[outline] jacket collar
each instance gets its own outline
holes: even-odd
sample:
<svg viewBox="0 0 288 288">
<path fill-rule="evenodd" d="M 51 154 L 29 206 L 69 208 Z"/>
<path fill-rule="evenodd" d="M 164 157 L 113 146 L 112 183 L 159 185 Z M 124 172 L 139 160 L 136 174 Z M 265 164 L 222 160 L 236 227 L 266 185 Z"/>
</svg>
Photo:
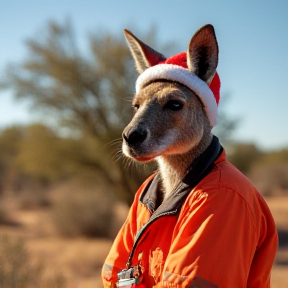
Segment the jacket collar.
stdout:
<svg viewBox="0 0 288 288">
<path fill-rule="evenodd" d="M 213 136 L 211 143 L 205 151 L 197 158 L 193 161 L 188 169 L 186 176 L 182 180 L 176 187 L 172 192 L 168 198 L 157 208 L 157 192 L 159 188 L 160 176 L 157 172 L 154 177 L 148 184 L 142 194 L 140 198 L 140 202 L 146 206 L 148 210 L 152 213 L 151 220 L 158 217 L 162 215 L 169 215 L 178 213 L 184 201 L 190 192 L 212 169 L 214 165 L 214 161 L 219 157 L 223 150 L 222 146 L 221 146 L 217 137 Z"/>
</svg>

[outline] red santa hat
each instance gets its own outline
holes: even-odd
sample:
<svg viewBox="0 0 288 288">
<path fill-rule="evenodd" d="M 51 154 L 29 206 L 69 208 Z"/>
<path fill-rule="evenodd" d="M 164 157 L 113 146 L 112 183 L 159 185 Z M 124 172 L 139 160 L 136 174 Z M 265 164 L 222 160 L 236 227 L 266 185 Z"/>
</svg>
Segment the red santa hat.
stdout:
<svg viewBox="0 0 288 288">
<path fill-rule="evenodd" d="M 219 76 L 217 72 L 215 73 L 214 77 L 209 85 L 201 79 L 196 75 L 192 73 L 188 70 L 186 52 L 181 53 L 173 56 L 163 61 L 159 62 L 155 65 L 145 70 L 138 78 L 136 82 L 136 93 L 138 93 L 141 88 L 152 81 L 164 79 L 173 81 L 178 82 L 184 85 L 190 89 L 199 97 L 203 104 L 206 113 L 212 127 L 216 126 L 218 112 L 217 112 L 220 99 L 220 80 Z"/>
</svg>

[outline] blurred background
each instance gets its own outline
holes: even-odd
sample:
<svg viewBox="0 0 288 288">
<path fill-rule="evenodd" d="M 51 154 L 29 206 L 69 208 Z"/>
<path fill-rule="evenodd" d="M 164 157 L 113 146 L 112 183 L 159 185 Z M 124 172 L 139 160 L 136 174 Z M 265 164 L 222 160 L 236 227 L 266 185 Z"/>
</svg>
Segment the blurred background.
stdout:
<svg viewBox="0 0 288 288">
<path fill-rule="evenodd" d="M 209 23 L 214 25 L 220 50 L 218 72 L 222 81 L 219 123 L 214 131 L 227 151 L 228 159 L 247 175 L 265 198 L 274 216 L 279 234 L 279 247 L 272 274 L 272 287 L 288 287 L 288 269 L 288 94 L 287 90 L 288 76 L 288 1 L 221 1 L 144 1 L 140 2 L 124 0 L 120 1 L 76 0 L 48 1 L 24 0 L 1 0 L 0 5 L 0 188 L 0 288 L 27 287 L 76 287 L 102 287 L 100 279 L 101 266 L 117 232 L 124 221 L 137 188 L 156 166 L 150 165 L 142 166 L 128 161 L 121 155 L 121 134 L 132 115 L 131 103 L 134 93 L 134 86 L 137 75 L 122 31 L 125 27 L 145 42 L 167 56 L 185 51 L 192 36 L 202 26 Z"/>
</svg>

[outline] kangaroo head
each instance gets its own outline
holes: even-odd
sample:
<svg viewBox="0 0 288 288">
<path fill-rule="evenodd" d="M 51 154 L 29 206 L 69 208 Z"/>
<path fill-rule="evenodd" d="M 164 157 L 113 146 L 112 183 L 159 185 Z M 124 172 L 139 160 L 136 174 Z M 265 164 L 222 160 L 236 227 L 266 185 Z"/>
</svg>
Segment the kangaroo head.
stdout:
<svg viewBox="0 0 288 288">
<path fill-rule="evenodd" d="M 217 104 L 209 85 L 214 77 L 218 61 L 218 47 L 213 26 L 207 24 L 193 36 L 188 46 L 187 53 L 181 53 L 168 59 L 139 40 L 129 31 L 125 29 L 125 35 L 140 75 L 136 83 L 136 94 L 133 101 L 135 112 L 134 117 L 124 130 L 122 148 L 125 155 L 134 159 L 144 162 L 156 159 L 162 167 L 162 171 L 167 170 L 182 174 L 187 167 L 199 153 L 203 152 L 210 143 L 211 139 L 211 129 L 215 125 L 217 113 Z"/>
<path fill-rule="evenodd" d="M 132 120 L 123 132 L 123 150 L 124 154 L 142 162 L 152 160 L 156 157 L 177 154 L 182 154 L 188 152 L 199 143 L 204 133 L 208 133 L 211 130 L 209 121 L 202 107 L 202 103 L 198 99 L 191 90 L 183 85 L 175 82 L 165 82 L 160 80 L 145 87 L 137 94 L 133 102 L 135 114 Z"/>
</svg>

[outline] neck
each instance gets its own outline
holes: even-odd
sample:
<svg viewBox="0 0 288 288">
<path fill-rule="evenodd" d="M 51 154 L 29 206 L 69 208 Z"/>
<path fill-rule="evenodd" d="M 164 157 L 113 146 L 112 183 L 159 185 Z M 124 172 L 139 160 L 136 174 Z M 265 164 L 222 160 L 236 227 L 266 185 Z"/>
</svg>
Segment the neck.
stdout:
<svg viewBox="0 0 288 288">
<path fill-rule="evenodd" d="M 212 140 L 213 135 L 209 134 L 201 139 L 197 146 L 196 146 L 186 153 L 182 154 L 170 155 L 160 156 L 157 160 L 160 173 L 162 181 L 162 186 L 164 194 L 164 200 L 168 197 L 172 191 L 184 177 L 189 167 L 197 157 L 205 151 L 210 144 Z"/>
</svg>

